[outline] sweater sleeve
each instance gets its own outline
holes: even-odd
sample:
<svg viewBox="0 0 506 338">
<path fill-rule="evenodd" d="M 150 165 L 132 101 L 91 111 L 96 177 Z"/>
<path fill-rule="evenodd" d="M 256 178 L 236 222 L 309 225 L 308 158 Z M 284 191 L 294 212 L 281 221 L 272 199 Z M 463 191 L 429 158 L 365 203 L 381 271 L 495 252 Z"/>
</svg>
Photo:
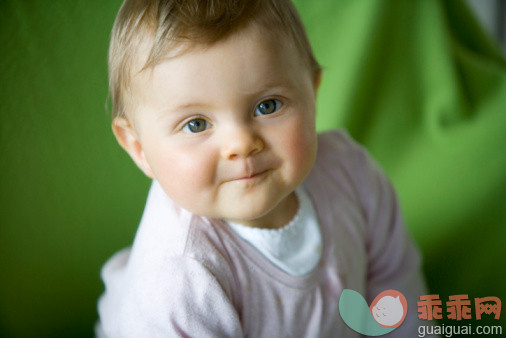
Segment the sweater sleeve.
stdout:
<svg viewBox="0 0 506 338">
<path fill-rule="evenodd" d="M 239 337 L 243 335 L 239 316 L 231 300 L 231 296 L 220 283 L 218 278 L 202 263 L 194 259 L 186 257 L 177 257 L 164 262 L 164 271 L 152 271 L 151 275 L 133 275 L 128 266 L 121 266 L 122 262 L 127 262 L 128 251 L 124 251 L 112 258 L 104 268 L 102 274 L 106 287 L 106 291 L 99 303 L 100 322 L 95 329 L 98 337 Z"/>
<path fill-rule="evenodd" d="M 421 260 L 419 251 L 405 227 L 397 197 L 392 185 L 380 167 L 367 153 L 364 149 L 355 143 L 353 143 L 358 149 L 356 162 L 357 184 L 367 223 L 366 247 L 368 256 L 367 285 L 367 300 L 369 305 L 377 295 L 383 291 L 392 289 L 399 291 L 405 296 L 408 303 L 408 310 L 405 320 L 401 326 L 385 337 L 401 337 L 416 336 L 419 323 L 417 317 L 417 301 L 420 296 L 426 294 L 425 282 L 421 269 Z"/>
</svg>

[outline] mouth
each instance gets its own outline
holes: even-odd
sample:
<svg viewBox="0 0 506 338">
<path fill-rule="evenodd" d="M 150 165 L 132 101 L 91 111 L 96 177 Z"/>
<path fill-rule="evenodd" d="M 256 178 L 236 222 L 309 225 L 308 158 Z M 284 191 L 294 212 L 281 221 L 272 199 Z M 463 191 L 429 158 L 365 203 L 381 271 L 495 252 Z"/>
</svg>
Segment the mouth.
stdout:
<svg viewBox="0 0 506 338">
<path fill-rule="evenodd" d="M 254 180 L 262 177 L 269 172 L 269 169 L 255 173 L 250 174 L 252 175 L 248 175 L 234 179 L 230 180 L 233 181 L 252 181 Z"/>
</svg>

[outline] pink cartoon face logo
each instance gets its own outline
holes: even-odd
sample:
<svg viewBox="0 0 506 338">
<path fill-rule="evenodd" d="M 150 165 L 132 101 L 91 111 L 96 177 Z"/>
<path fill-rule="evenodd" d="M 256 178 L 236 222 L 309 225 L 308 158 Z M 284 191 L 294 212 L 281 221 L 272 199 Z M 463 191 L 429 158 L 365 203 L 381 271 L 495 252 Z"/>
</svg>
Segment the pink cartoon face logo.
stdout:
<svg viewBox="0 0 506 338">
<path fill-rule="evenodd" d="M 387 290 L 382 292 L 375 298 L 370 307 L 371 314 L 377 323 L 384 327 L 397 327 L 401 325 L 405 318 L 407 311 L 407 302 L 403 294 L 395 290 Z"/>
</svg>

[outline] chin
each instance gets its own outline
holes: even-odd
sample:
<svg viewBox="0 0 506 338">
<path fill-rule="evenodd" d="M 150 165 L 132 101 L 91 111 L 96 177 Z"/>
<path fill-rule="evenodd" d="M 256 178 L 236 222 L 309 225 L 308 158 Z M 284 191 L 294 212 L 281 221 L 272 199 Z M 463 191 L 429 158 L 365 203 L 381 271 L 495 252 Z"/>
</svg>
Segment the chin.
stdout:
<svg viewBox="0 0 506 338">
<path fill-rule="evenodd" d="M 227 219 L 231 220 L 232 222 L 241 223 L 248 223 L 253 222 L 260 219 L 264 216 L 269 213 L 270 210 L 257 209 L 253 210 L 250 208 L 251 209 L 242 210 L 238 210 L 233 213 L 228 215 Z"/>
<path fill-rule="evenodd" d="M 224 219 L 239 223 L 248 223 L 253 222 L 260 219 L 268 214 L 276 207 L 269 203 L 249 202 L 244 202 L 240 205 L 230 204 L 226 211 Z"/>
</svg>

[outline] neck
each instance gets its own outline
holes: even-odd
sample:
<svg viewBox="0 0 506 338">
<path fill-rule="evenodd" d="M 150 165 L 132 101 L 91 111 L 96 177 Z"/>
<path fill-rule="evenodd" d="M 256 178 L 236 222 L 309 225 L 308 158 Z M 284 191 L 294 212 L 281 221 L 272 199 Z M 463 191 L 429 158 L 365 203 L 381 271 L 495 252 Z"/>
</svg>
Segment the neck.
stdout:
<svg viewBox="0 0 506 338">
<path fill-rule="evenodd" d="M 231 220 L 235 223 L 241 224 L 245 226 L 260 228 L 271 229 L 278 229 L 283 227 L 289 223 L 295 216 L 298 210 L 299 206 L 299 201 L 294 191 L 287 196 L 273 209 L 266 214 L 258 218 L 250 220 L 243 220 L 239 221 Z"/>
</svg>

